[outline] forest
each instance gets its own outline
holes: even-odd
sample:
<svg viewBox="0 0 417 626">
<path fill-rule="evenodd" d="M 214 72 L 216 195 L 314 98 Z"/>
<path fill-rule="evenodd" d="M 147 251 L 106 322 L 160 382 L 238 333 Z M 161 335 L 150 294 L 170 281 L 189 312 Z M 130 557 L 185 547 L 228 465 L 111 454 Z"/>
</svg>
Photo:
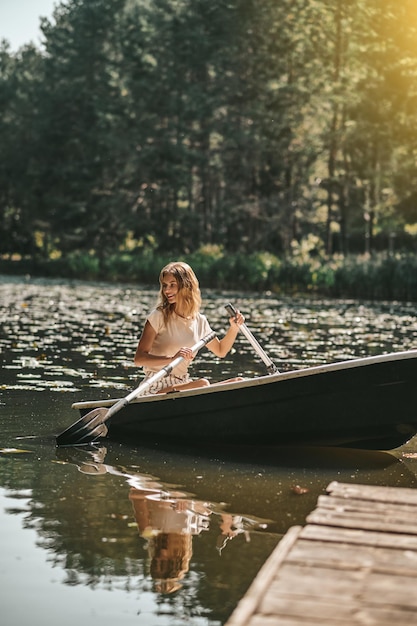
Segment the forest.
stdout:
<svg viewBox="0 0 417 626">
<path fill-rule="evenodd" d="M 0 47 L 0 260 L 25 259 L 37 262 L 93 257 L 101 267 L 114 254 L 136 258 L 208 255 L 214 258 L 268 258 L 288 266 L 296 258 L 324 259 L 328 267 L 332 259 L 369 259 L 381 253 L 391 264 L 396 255 L 407 256 L 414 275 L 417 244 L 417 3 L 413 0 L 171 0 L 67 0 L 56 5 L 52 19 L 42 18 L 42 46 L 26 45 L 14 53 L 5 39 Z"/>
</svg>

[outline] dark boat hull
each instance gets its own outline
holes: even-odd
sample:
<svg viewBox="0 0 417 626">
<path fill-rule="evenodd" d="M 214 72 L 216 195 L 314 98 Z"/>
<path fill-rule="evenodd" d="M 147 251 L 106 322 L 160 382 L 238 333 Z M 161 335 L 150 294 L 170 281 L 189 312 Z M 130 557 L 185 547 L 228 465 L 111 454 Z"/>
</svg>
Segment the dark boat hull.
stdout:
<svg viewBox="0 0 417 626">
<path fill-rule="evenodd" d="M 213 386 L 200 390 L 140 398 L 112 417 L 107 424 L 109 428 L 108 436 L 115 440 L 141 443 L 146 440 L 209 444 L 256 445 L 324 445 L 387 449 L 402 445 L 417 433 L 417 350 L 332 364 L 223 385 Z M 107 406 L 114 401 L 73 404 L 84 415 L 95 406 Z"/>
</svg>

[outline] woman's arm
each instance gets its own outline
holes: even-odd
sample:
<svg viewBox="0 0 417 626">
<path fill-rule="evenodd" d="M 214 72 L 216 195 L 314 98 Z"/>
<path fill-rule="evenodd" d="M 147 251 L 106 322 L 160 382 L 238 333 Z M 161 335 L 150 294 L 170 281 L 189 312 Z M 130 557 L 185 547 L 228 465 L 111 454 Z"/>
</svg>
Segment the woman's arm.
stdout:
<svg viewBox="0 0 417 626">
<path fill-rule="evenodd" d="M 228 354 L 232 347 L 239 331 L 239 326 L 244 323 L 245 319 L 241 313 L 237 310 L 236 316 L 229 319 L 230 326 L 227 332 L 224 337 L 220 341 L 217 337 L 207 344 L 207 346 L 214 354 L 220 358 L 224 358 Z"/>
</svg>

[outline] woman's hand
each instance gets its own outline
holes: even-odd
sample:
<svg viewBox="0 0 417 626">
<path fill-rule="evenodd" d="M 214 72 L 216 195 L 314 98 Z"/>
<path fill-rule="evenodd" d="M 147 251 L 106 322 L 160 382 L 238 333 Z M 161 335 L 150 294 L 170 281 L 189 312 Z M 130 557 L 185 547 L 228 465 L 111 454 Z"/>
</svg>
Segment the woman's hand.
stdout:
<svg viewBox="0 0 417 626">
<path fill-rule="evenodd" d="M 183 347 L 174 355 L 173 359 L 180 357 L 181 357 L 189 361 L 191 361 L 194 359 L 195 355 L 189 347 Z"/>
<path fill-rule="evenodd" d="M 235 316 L 229 318 L 229 322 L 232 327 L 234 326 L 238 326 L 237 327 L 241 325 L 245 322 L 245 318 L 244 317 L 240 312 L 241 311 L 237 310 Z"/>
</svg>

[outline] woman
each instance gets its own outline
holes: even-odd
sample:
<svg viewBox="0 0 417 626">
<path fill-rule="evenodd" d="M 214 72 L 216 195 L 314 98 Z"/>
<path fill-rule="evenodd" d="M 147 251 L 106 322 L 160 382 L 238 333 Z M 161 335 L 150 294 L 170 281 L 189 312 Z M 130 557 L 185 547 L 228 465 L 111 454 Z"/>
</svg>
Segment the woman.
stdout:
<svg viewBox="0 0 417 626">
<path fill-rule="evenodd" d="M 206 317 L 200 313 L 201 297 L 198 281 L 191 267 L 183 262 L 171 262 L 162 269 L 159 277 L 160 287 L 158 306 L 148 316 L 138 344 L 134 360 L 135 365 L 144 367 L 145 381 L 180 355 L 185 360 L 169 374 L 150 387 L 149 393 L 163 393 L 208 386 L 210 382 L 204 378 L 192 380 L 188 372 L 188 368 L 194 356 L 190 347 L 212 331 Z M 229 320 L 230 326 L 225 336 L 220 340 L 216 337 L 206 345 L 218 357 L 223 358 L 231 350 L 244 318 L 238 311 L 236 317 Z M 230 382 L 241 379 L 237 378 L 223 382 Z"/>
</svg>

